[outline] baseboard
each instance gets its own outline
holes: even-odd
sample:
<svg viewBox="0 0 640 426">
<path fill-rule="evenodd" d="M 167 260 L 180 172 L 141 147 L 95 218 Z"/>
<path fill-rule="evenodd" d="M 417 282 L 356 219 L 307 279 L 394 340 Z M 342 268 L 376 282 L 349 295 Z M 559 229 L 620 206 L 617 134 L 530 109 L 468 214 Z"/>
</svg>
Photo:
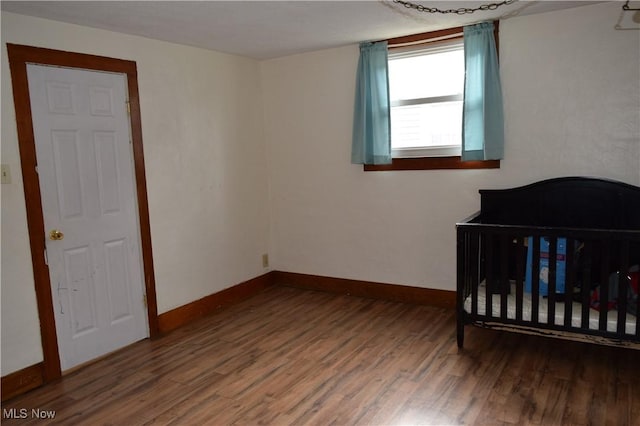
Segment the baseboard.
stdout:
<svg viewBox="0 0 640 426">
<path fill-rule="evenodd" d="M 1 400 L 3 402 L 14 397 L 27 392 L 44 384 L 43 370 L 44 366 L 42 362 L 37 364 L 30 366 L 10 374 L 1 378 Z"/>
<path fill-rule="evenodd" d="M 372 282 L 304 274 L 278 271 L 273 271 L 270 278 L 274 284 L 307 289 L 378 299 L 433 306 L 454 309 L 456 302 L 456 291 L 450 291 Z"/>
<path fill-rule="evenodd" d="M 279 285 L 370 298 L 418 304 L 454 309 L 456 300 L 456 292 L 399 285 L 388 284 L 280 271 L 272 271 L 263 275 L 200 299 L 159 315 L 158 320 L 159 330 L 162 335 L 212 313 L 219 309 L 245 300 L 272 285 Z M 2 377 L 2 401 L 27 392 L 44 384 L 43 363 L 39 363 Z"/>
<path fill-rule="evenodd" d="M 346 279 L 279 271 L 273 271 L 232 287 L 205 297 L 159 315 L 158 319 L 159 329 L 161 334 L 169 332 L 214 312 L 216 310 L 242 301 L 272 285 L 280 285 L 377 299 L 436 306 L 453 309 L 456 301 L 456 293 L 452 291 L 440 290 Z"/>
<path fill-rule="evenodd" d="M 169 332 L 205 316 L 219 309 L 242 301 L 272 285 L 271 272 L 263 275 L 234 286 L 179 307 L 170 311 L 160 314 L 158 317 L 159 330 L 161 334 Z"/>
</svg>

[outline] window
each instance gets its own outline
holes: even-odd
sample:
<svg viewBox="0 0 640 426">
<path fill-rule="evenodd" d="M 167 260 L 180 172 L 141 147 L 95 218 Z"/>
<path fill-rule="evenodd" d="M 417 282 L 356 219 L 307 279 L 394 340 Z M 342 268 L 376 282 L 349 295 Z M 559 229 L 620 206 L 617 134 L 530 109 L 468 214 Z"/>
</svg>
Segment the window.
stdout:
<svg viewBox="0 0 640 426">
<path fill-rule="evenodd" d="M 461 150 L 462 107 L 464 84 L 464 47 L 461 39 L 438 43 L 433 46 L 406 47 L 389 51 L 389 74 L 391 109 L 391 130 L 392 156 L 396 158 L 411 157 L 460 156 Z"/>
<path fill-rule="evenodd" d="M 478 161 L 461 161 L 462 108 L 464 85 L 464 54 L 463 27 L 449 29 L 388 40 L 389 51 L 388 56 L 391 111 L 391 139 L 393 163 L 389 165 L 364 165 L 364 171 L 402 170 L 500 168 L 500 160 Z M 498 22 L 494 22 L 496 43 L 497 43 Z"/>
</svg>

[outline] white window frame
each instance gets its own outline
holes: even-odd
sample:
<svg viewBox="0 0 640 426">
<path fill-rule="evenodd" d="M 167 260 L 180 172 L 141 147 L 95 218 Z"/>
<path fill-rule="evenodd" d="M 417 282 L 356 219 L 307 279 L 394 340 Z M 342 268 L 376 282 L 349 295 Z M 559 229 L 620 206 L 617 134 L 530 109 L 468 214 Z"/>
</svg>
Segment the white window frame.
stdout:
<svg viewBox="0 0 640 426">
<path fill-rule="evenodd" d="M 442 53 L 464 49 L 462 37 L 455 37 L 455 39 L 432 42 L 427 44 L 409 45 L 395 48 L 389 51 L 388 56 L 389 62 L 396 59 Z M 432 146 L 401 148 L 392 148 L 391 154 L 393 158 L 439 157 L 461 156 L 461 145 L 454 146 L 448 145 L 442 146 Z M 390 105 L 392 109 L 400 106 L 419 105 L 457 101 L 463 101 L 463 92 L 449 95 L 424 98 L 417 98 L 402 100 L 392 101 Z"/>
</svg>

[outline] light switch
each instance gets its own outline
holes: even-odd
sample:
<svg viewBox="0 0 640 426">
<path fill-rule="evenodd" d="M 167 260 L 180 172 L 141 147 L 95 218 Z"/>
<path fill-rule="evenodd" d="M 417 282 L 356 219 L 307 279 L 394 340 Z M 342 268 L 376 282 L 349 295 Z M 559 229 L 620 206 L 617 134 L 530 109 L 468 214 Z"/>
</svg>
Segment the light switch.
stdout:
<svg viewBox="0 0 640 426">
<path fill-rule="evenodd" d="M 0 166 L 1 168 L 1 184 L 10 184 L 11 182 L 11 175 L 10 168 L 8 164 L 3 164 Z"/>
</svg>

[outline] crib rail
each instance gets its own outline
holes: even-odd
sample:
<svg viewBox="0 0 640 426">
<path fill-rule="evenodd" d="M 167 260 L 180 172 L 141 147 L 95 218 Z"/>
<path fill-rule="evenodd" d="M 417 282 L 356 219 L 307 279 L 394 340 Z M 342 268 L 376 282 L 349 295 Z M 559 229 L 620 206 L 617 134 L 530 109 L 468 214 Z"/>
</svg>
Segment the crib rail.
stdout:
<svg viewBox="0 0 640 426">
<path fill-rule="evenodd" d="M 495 325 L 530 328 L 603 337 L 613 343 L 640 342 L 640 298 L 630 299 L 631 275 L 636 265 L 640 265 L 640 230 L 608 229 L 591 229 L 505 225 L 482 223 L 482 215 L 478 213 L 457 225 L 457 289 L 458 345 L 462 347 L 464 339 L 464 325 L 471 323 L 484 326 Z"/>
</svg>

